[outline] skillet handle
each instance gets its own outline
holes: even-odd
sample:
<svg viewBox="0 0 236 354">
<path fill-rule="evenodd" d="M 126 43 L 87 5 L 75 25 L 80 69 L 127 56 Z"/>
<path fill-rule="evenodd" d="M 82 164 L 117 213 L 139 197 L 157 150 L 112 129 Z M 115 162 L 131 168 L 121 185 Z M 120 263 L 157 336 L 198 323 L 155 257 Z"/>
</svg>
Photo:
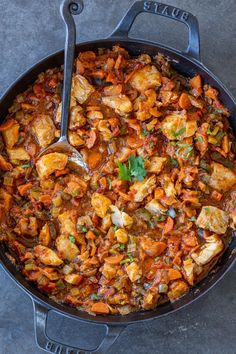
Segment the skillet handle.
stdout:
<svg viewBox="0 0 236 354">
<path fill-rule="evenodd" d="M 49 338 L 46 332 L 46 329 L 49 310 L 45 307 L 38 303 L 33 300 L 34 310 L 34 324 L 35 330 L 36 342 L 39 347 L 47 352 L 57 354 L 78 354 L 91 353 L 104 354 L 112 345 L 119 336 L 123 330 L 124 330 L 125 326 L 113 326 L 103 325 L 106 327 L 106 331 L 105 336 L 101 343 L 94 349 L 89 351 L 85 349 L 78 348 L 69 346 Z"/>
<path fill-rule="evenodd" d="M 196 17 L 190 13 L 175 7 L 154 1 L 136 1 L 129 9 L 112 33 L 110 37 L 115 38 L 128 38 L 128 35 L 134 21 L 139 14 L 144 12 L 151 13 L 162 16 L 184 23 L 188 28 L 188 45 L 187 49 L 185 53 L 190 56 L 199 61 L 200 61 L 200 41 L 199 28 L 198 21 Z"/>
</svg>

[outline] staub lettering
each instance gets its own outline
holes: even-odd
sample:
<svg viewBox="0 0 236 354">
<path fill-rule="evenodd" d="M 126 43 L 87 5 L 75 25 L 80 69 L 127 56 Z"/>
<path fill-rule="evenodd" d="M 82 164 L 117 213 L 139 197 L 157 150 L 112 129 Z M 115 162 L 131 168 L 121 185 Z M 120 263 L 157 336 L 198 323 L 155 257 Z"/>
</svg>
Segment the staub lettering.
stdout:
<svg viewBox="0 0 236 354">
<path fill-rule="evenodd" d="M 55 343 L 49 341 L 48 343 L 47 341 L 46 348 L 46 349 L 51 351 L 52 352 L 56 354 L 61 354 L 63 349 L 63 347 L 62 346 Z"/>
<path fill-rule="evenodd" d="M 143 6 L 143 10 L 149 12 L 159 14 L 168 17 L 172 18 L 177 19 L 184 22 L 188 20 L 189 15 L 190 14 L 186 12 L 181 10 L 178 8 L 171 6 L 166 5 L 153 1 L 145 1 Z"/>
</svg>

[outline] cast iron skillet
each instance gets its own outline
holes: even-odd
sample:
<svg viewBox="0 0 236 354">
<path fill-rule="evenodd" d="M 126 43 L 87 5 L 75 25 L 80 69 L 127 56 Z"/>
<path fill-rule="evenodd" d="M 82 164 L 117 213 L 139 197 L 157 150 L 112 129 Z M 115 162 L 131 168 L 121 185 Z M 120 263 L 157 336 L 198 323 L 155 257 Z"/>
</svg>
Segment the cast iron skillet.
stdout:
<svg viewBox="0 0 236 354">
<path fill-rule="evenodd" d="M 159 52 L 169 57 L 175 69 L 187 76 L 192 76 L 196 73 L 200 74 L 204 80 L 219 91 L 221 100 L 231 113 L 230 123 L 236 133 L 236 103 L 234 99 L 218 78 L 213 75 L 200 61 L 200 46 L 198 22 L 195 16 L 180 9 L 153 1 L 136 1 L 130 8 L 111 35 L 106 39 L 83 43 L 76 46 L 76 54 L 81 51 L 94 50 L 103 47 L 109 48 L 118 43 L 128 50 L 131 55 L 137 55 L 144 52 L 155 55 Z M 99 346 L 90 352 L 103 353 L 111 346 L 124 328 L 132 323 L 154 319 L 175 311 L 194 301 L 209 290 L 232 266 L 236 257 L 236 239 L 234 237 L 229 246 L 213 271 L 187 294 L 172 304 L 168 303 L 161 306 L 154 310 L 132 313 L 125 316 L 93 316 L 65 305 L 57 304 L 41 293 L 21 275 L 19 271 L 8 259 L 5 254 L 6 249 L 4 244 L 0 244 L 0 260 L 3 267 L 14 281 L 18 285 L 31 297 L 34 307 L 36 341 L 39 347 L 51 353 L 66 354 L 89 352 L 85 350 L 68 346 L 50 339 L 46 333 L 46 328 L 48 312 L 52 310 L 65 316 L 82 321 L 104 325 L 106 329 L 105 337 Z M 189 33 L 188 38 L 188 47 L 185 53 L 156 43 L 128 38 L 129 31 L 137 15 L 143 12 L 164 16 L 179 21 L 187 25 Z M 1 119 L 6 116 L 15 96 L 25 90 L 29 84 L 34 82 L 38 74 L 47 69 L 62 65 L 64 52 L 60 51 L 49 56 L 39 62 L 17 79 L 0 100 Z M 64 14 L 69 20 L 72 14 L 80 13 L 83 7 L 82 0 L 64 0 Z"/>
</svg>

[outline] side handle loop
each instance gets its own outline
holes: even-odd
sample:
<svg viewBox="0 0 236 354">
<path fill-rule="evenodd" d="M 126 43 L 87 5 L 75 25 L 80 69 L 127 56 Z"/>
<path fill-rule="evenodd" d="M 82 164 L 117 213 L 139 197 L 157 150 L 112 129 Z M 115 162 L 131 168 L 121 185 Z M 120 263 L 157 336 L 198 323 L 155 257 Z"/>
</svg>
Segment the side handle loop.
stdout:
<svg viewBox="0 0 236 354">
<path fill-rule="evenodd" d="M 46 330 L 49 310 L 37 302 L 33 301 L 34 309 L 34 322 L 36 341 L 38 346 L 42 349 L 50 353 L 59 354 L 83 354 L 88 353 L 104 354 L 112 345 L 119 336 L 123 330 L 124 330 L 125 326 L 111 326 L 105 325 L 106 329 L 106 332 L 104 337 L 100 344 L 96 348 L 92 350 L 88 350 L 81 348 L 69 346 L 62 343 L 54 340 L 48 337 Z"/>
<path fill-rule="evenodd" d="M 156 15 L 163 16 L 182 23 L 188 27 L 188 45 L 187 49 L 185 53 L 199 61 L 200 61 L 200 40 L 198 20 L 195 16 L 188 12 L 173 6 L 168 5 L 154 1 L 145 1 L 136 1 L 129 9 L 112 33 L 110 37 L 115 38 L 128 38 L 129 32 L 131 28 L 136 17 L 141 13 L 151 13 Z"/>
</svg>

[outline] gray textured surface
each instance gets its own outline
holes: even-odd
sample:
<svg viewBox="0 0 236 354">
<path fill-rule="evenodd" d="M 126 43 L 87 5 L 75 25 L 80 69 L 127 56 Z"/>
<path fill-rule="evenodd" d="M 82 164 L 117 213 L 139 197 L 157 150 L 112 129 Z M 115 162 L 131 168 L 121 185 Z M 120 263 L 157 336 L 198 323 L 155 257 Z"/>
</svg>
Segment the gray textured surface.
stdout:
<svg viewBox="0 0 236 354">
<path fill-rule="evenodd" d="M 148 353 L 183 354 L 187 353 L 202 354 L 234 354 L 236 350 L 236 338 L 235 334 L 236 322 L 235 316 L 236 306 L 236 268 L 234 267 L 216 287 L 201 299 L 188 307 L 168 317 L 145 324 L 132 325 L 123 332 L 121 336 L 109 351 L 110 354 L 129 353 Z M 9 86 L 14 79 L 26 69 L 45 56 L 63 47 L 64 35 L 64 28 L 58 12 L 59 0 L 0 0 L 0 46 L 1 50 L 0 61 L 0 95 Z M 235 19 L 236 0 L 223 1 L 217 0 L 168 0 L 169 4 L 176 5 L 194 13 L 199 19 L 201 35 L 202 60 L 216 75 L 220 77 L 236 97 L 235 70 L 236 45 L 235 41 L 236 25 Z M 44 352 L 36 347 L 33 328 L 33 312 L 31 300 L 0 270 L 0 354 L 39 354 Z M 85 0 L 85 11 L 76 19 L 78 30 L 78 41 L 83 41 L 106 37 L 112 30 L 129 6 L 134 1 L 126 0 Z M 179 48 L 184 48 L 186 41 L 186 31 L 182 24 L 174 24 L 168 20 L 145 14 L 138 18 L 132 30 L 133 36 L 156 40 L 171 45 L 175 45 Z M 103 329 L 98 327 L 92 328 L 88 325 L 82 325 L 74 321 L 66 320 L 52 313 L 49 320 L 49 332 L 54 338 L 62 339 L 71 344 L 79 344 L 90 349 L 98 343 L 103 333 Z"/>
</svg>

